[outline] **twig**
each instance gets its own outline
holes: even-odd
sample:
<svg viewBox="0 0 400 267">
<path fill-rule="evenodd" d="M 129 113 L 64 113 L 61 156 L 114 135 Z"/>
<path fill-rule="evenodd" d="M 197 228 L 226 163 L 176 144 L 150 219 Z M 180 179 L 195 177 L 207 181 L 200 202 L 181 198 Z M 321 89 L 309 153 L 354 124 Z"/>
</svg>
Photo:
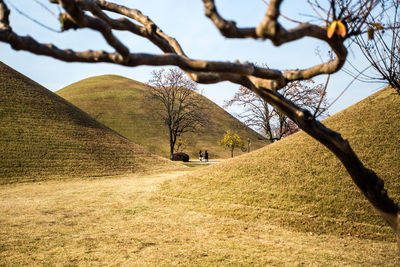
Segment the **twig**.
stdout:
<svg viewBox="0 0 400 267">
<path fill-rule="evenodd" d="M 12 2 L 7 0 L 7 3 L 21 15 L 32 21 L 37 24 L 46 29 L 57 33 L 61 33 L 61 31 L 59 30 L 54 29 L 37 20 L 33 18 L 16 7 Z M 35 0 L 38 3 L 42 5 L 44 4 L 38 2 Z M 46 8 L 47 10 L 47 7 Z"/>
</svg>

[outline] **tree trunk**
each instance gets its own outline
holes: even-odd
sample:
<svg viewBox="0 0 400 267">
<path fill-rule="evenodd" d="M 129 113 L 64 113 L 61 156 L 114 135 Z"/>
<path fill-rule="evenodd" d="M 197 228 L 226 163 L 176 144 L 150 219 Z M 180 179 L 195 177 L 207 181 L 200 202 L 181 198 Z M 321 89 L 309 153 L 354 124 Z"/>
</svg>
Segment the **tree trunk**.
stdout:
<svg viewBox="0 0 400 267">
<path fill-rule="evenodd" d="M 170 134 L 169 132 L 170 136 L 170 158 L 171 162 L 173 160 L 174 148 L 175 143 L 174 142 L 172 130 L 170 128 Z"/>
<path fill-rule="evenodd" d="M 231 151 L 231 156 L 233 159 L 234 153 L 233 155 L 234 149 L 232 146 Z"/>
<path fill-rule="evenodd" d="M 173 158 L 173 147 L 170 146 L 170 159 L 172 162 Z"/>
</svg>

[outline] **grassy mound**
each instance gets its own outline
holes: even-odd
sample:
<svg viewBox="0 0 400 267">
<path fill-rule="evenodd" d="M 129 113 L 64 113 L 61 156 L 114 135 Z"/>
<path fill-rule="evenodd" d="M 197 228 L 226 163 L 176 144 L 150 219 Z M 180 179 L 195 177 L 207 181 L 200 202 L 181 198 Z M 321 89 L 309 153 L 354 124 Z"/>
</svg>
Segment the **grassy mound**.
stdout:
<svg viewBox="0 0 400 267">
<path fill-rule="evenodd" d="M 254 152 L 199 171 L 184 178 L 164 185 L 163 192 L 165 197 L 189 202 L 192 209 L 245 220 L 262 220 L 294 230 L 322 234 L 348 235 L 379 240 L 391 240 L 395 237 L 392 232 L 375 212 L 371 206 L 360 192 L 337 159 L 324 147 L 303 132 L 300 132 Z M 400 201 L 400 98 L 392 89 L 386 88 L 345 110 L 325 120 L 324 123 L 330 128 L 339 132 L 347 139 L 366 166 L 374 170 L 384 179 L 390 196 Z"/>
<path fill-rule="evenodd" d="M 102 176 L 170 168 L 177 165 L 154 155 L 95 120 L 79 109 L 55 94 L 14 70 L 0 62 L 0 172 L 0 184 L 24 181 L 33 181 L 61 177 L 86 176 Z"/>
<path fill-rule="evenodd" d="M 72 84 L 58 91 L 57 94 L 64 98 L 89 114 L 94 118 L 152 152 L 165 157 L 169 157 L 169 139 L 167 130 L 161 121 L 149 115 L 152 110 L 152 106 L 158 103 L 143 105 L 144 96 L 148 85 L 126 78 L 114 75 L 104 75 L 85 79 Z M 260 148 L 266 144 L 264 141 L 260 141 L 260 136 L 256 133 L 248 128 L 243 128 L 243 124 L 217 105 L 211 101 L 199 94 L 199 101 L 203 101 L 208 106 L 211 121 L 201 132 L 184 136 L 189 143 L 185 152 L 191 156 L 197 158 L 199 150 L 208 150 L 211 158 L 225 158 L 230 157 L 230 152 L 217 145 L 217 141 L 222 139 L 224 132 L 229 129 L 239 128 L 239 134 L 245 141 L 250 137 L 252 144 L 252 149 Z M 237 150 L 234 155 L 243 153 Z"/>
</svg>

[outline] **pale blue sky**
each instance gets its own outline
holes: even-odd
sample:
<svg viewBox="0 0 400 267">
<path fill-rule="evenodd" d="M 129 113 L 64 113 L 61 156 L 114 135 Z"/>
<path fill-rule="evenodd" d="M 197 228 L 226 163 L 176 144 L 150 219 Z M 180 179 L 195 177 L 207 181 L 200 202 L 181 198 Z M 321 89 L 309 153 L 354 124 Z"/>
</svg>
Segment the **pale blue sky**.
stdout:
<svg viewBox="0 0 400 267">
<path fill-rule="evenodd" d="M 284 45 L 280 47 L 273 47 L 269 41 L 239 40 L 227 39 L 221 36 L 212 23 L 204 15 L 202 0 L 114 0 L 114 2 L 141 10 L 143 14 L 148 15 L 163 31 L 177 39 L 188 56 L 197 59 L 224 60 L 235 60 L 265 63 L 272 68 L 286 69 L 291 68 L 302 68 L 320 63 L 320 58 L 314 54 L 318 45 L 323 51 L 326 46 L 320 42 L 310 39 Z M 8 44 L 0 43 L 0 60 L 51 90 L 56 91 L 76 81 L 92 76 L 104 74 L 117 74 L 143 82 L 147 82 L 154 67 L 141 67 L 131 68 L 108 64 L 65 63 L 48 57 L 35 55 L 25 52 L 12 50 Z M 71 31 L 64 33 L 56 33 L 49 31 L 18 14 L 15 10 L 11 7 L 11 25 L 15 31 L 21 35 L 31 35 L 42 43 L 52 42 L 61 48 L 70 48 L 78 50 L 99 49 L 112 50 L 103 40 L 99 33 L 87 30 Z M 236 20 L 239 26 L 255 26 L 261 21 L 267 8 L 262 0 L 243 1 L 239 0 L 216 0 L 217 6 L 223 16 L 227 19 Z M 375 84 L 366 84 L 355 82 L 331 108 L 330 113 L 333 114 L 351 105 L 376 91 L 379 86 Z M 39 21 L 54 28 L 59 28 L 56 18 L 39 6 L 35 1 L 23 0 L 7 0 Z M 203 94 L 219 105 L 233 96 L 239 86 L 225 82 L 214 85 L 198 85 L 203 90 Z M 124 33 L 118 35 L 133 52 L 160 53 L 159 49 L 144 39 Z M 334 99 L 351 82 L 352 78 L 342 72 L 332 76 L 328 89 L 328 99 Z M 310 13 L 306 1 L 286 1 L 281 11 L 287 16 L 307 19 L 299 13 Z M 355 53 L 350 53 L 349 60 L 361 69 L 365 67 L 365 62 L 354 48 Z M 53 5 L 48 6 L 58 15 L 58 9 Z M 232 108 L 229 112 L 235 112 L 238 108 Z M 323 81 L 326 77 L 320 77 L 318 81 Z M 45 4 L 45 0 L 39 0 Z"/>
</svg>

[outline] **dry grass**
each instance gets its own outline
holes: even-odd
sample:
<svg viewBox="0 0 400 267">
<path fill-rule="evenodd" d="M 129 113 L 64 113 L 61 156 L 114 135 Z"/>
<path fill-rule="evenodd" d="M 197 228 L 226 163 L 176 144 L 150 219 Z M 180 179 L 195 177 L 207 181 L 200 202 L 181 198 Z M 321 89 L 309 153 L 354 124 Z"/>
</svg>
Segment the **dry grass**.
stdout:
<svg viewBox="0 0 400 267">
<path fill-rule="evenodd" d="M 155 102 L 150 104 L 144 104 L 144 96 L 147 90 L 147 85 L 130 79 L 115 75 L 103 75 L 85 79 L 72 84 L 58 91 L 57 94 L 69 101 L 83 110 L 99 121 L 136 143 L 144 147 L 153 153 L 169 158 L 169 138 L 167 129 L 161 121 L 149 115 L 154 109 L 154 105 L 160 105 Z M 230 152 L 217 145 L 217 141 L 222 138 L 225 131 L 237 127 L 239 121 L 217 105 L 201 95 L 198 95 L 199 102 L 204 102 L 209 109 L 210 121 L 204 129 L 200 132 L 183 136 L 186 140 L 190 141 L 185 151 L 191 158 L 197 158 L 199 150 L 208 150 L 210 154 L 210 159 L 230 157 Z M 246 141 L 248 136 L 252 142 L 252 148 L 257 149 L 265 145 L 267 142 L 258 140 L 261 137 L 253 131 L 247 128 L 248 131 L 239 128 L 239 135 Z M 243 154 L 238 149 L 234 154 Z"/>
<path fill-rule="evenodd" d="M 342 266 L 398 266 L 400 262 L 395 253 L 395 246 L 392 242 L 378 241 L 356 238 L 293 232 L 284 228 L 257 220 L 249 220 L 214 214 L 206 209 L 202 211 L 192 208 L 199 204 L 194 200 L 187 200 L 160 196 L 158 190 L 159 184 L 168 179 L 176 179 L 183 172 L 175 172 L 162 175 L 144 176 L 127 176 L 110 179 L 87 179 L 67 181 L 50 181 L 31 184 L 4 185 L 0 187 L 0 266 L 36 266 L 40 265 L 69 266 L 117 266 L 148 265 L 153 266 L 190 265 L 201 266 L 232 265 L 247 266 L 252 265 L 291 266 L 295 265 Z M 205 204 L 211 211 L 221 204 L 210 201 Z M 227 208 L 232 209 L 238 206 L 226 202 Z"/>
<path fill-rule="evenodd" d="M 67 176 L 71 178 L 75 176 L 99 176 L 152 171 L 163 171 L 170 169 L 177 168 L 177 164 L 173 164 L 169 161 L 154 155 L 91 118 L 87 114 L 50 91 L 0 62 L 0 184 L 8 183 L 56 179 Z"/>
<path fill-rule="evenodd" d="M 219 265 L 326 266 L 400 266 L 391 230 L 384 225 L 352 183 L 341 166 L 329 152 L 304 134 L 300 133 L 258 151 L 212 166 L 187 168 L 186 172 L 177 172 L 154 175 L 128 175 L 111 178 L 101 177 L 88 179 L 87 175 L 115 173 L 136 162 L 136 170 L 147 170 L 156 166 L 159 158 L 151 156 L 148 161 L 137 160 L 137 145 L 128 149 L 130 143 L 94 120 L 87 120 L 86 114 L 62 100 L 33 82 L 14 73 L 8 80 L 10 87 L 2 87 L 0 111 L 0 167 L 2 171 L 13 170 L 10 177 L 25 177 L 22 181 L 49 179 L 49 172 L 62 180 L 0 186 L 0 266 L 35 266 L 39 265 L 70 266 L 192 265 L 211 266 Z M 400 145 L 400 100 L 387 89 L 327 120 L 328 125 L 348 138 L 363 161 L 385 179 L 390 194 L 399 201 Z M 44 103 L 63 103 L 63 108 L 49 109 Z M 60 128 L 69 130 L 64 134 L 56 135 Z M 23 168 L 15 168 L 14 163 L 22 164 Z M 23 119 L 13 120 L 23 112 Z M 20 106 L 14 99 L 23 99 Z M 83 136 L 86 142 L 76 141 Z M 65 175 L 66 170 L 74 175 Z M 172 167 L 166 163 L 165 169 Z M 4 66 L 0 73 L 4 75 Z"/>
<path fill-rule="evenodd" d="M 395 241 L 393 232 L 374 211 L 371 206 L 352 181 L 339 161 L 325 148 L 304 133 L 301 132 L 252 153 L 235 158 L 188 175 L 184 178 L 167 184 L 163 187 L 162 194 L 168 197 L 176 197 L 197 203 L 190 208 L 199 212 L 207 212 L 220 216 L 249 221 L 258 221 L 282 227 L 289 230 L 341 236 L 352 236 L 376 240 Z M 400 182 L 399 178 L 400 168 L 400 98 L 393 90 L 385 89 L 336 115 L 326 120 L 326 124 L 339 132 L 348 139 L 366 166 L 372 168 L 384 179 L 390 195 L 396 200 L 400 201 Z M 209 208 L 209 203 L 214 203 L 213 208 Z"/>
</svg>

